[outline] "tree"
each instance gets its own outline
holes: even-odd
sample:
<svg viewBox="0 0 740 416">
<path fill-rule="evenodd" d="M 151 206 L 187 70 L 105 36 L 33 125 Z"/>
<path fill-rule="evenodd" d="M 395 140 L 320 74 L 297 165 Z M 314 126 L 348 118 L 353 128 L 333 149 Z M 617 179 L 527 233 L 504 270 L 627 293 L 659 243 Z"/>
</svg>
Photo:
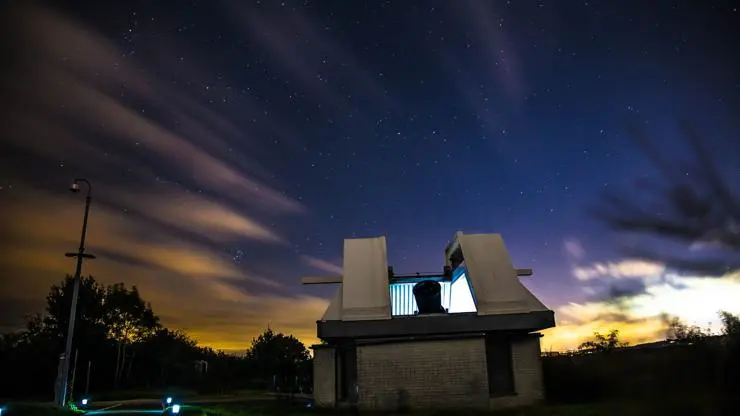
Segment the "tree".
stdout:
<svg viewBox="0 0 740 416">
<path fill-rule="evenodd" d="M 107 336 L 104 305 L 105 289 L 92 276 L 84 277 L 80 278 L 80 284 L 77 303 L 77 314 L 75 322 L 75 334 L 74 339 L 79 343 L 104 340 Z M 43 318 L 43 330 L 60 340 L 66 339 L 74 282 L 74 277 L 67 275 L 60 284 L 52 286 L 47 297 L 46 314 Z M 37 322 L 37 326 L 41 324 Z"/>
<path fill-rule="evenodd" d="M 147 388 L 153 387 L 164 388 L 170 388 L 176 385 L 183 387 L 197 387 L 200 379 L 194 364 L 199 360 L 212 360 L 213 356 L 209 356 L 209 349 L 199 347 L 195 341 L 182 331 L 160 328 L 150 337 L 140 342 L 138 358 L 133 371 L 139 384 L 145 384 Z"/>
<path fill-rule="evenodd" d="M 639 248 L 626 249 L 629 255 L 663 263 L 675 269 L 700 275 L 721 276 L 740 268 L 740 199 L 720 173 L 715 161 L 710 155 L 697 132 L 688 124 L 684 122 L 680 126 L 694 155 L 694 160 L 688 163 L 681 163 L 668 159 L 664 151 L 657 148 L 637 129 L 633 129 L 632 135 L 645 151 L 663 177 L 665 184 L 645 182 L 638 184 L 652 196 L 658 196 L 658 206 L 649 210 L 635 198 L 619 191 L 607 192 L 603 197 L 603 203 L 591 212 L 613 229 L 622 232 L 633 232 L 656 237 L 671 239 L 683 243 L 686 248 L 701 246 L 714 248 L 712 256 L 688 256 L 676 256 L 653 249 Z"/>
<path fill-rule="evenodd" d="M 704 331 L 699 327 L 695 325 L 690 326 L 683 322 L 676 316 L 669 321 L 667 333 L 667 339 L 670 340 L 682 343 L 694 343 L 703 339 L 710 335 L 708 331 Z"/>
<path fill-rule="evenodd" d="M 579 345 L 578 350 L 582 352 L 606 352 L 616 350 L 616 349 L 628 346 L 628 343 L 620 341 L 619 336 L 619 331 L 615 329 L 610 331 L 606 336 L 597 331 L 593 335 L 593 339 L 586 341 Z"/>
<path fill-rule="evenodd" d="M 204 392 L 215 392 L 253 387 L 249 375 L 261 377 L 261 387 L 274 379 L 282 386 L 294 387 L 296 379 L 309 383 L 311 364 L 307 348 L 293 336 L 275 333 L 269 330 L 254 339 L 246 357 L 238 357 L 199 346 L 195 340 L 182 331 L 165 328 L 160 323 L 150 304 L 146 303 L 135 286 L 128 288 L 121 283 L 103 287 L 92 276 L 81 278 L 73 350 L 80 353 L 75 392 L 80 392 L 87 382 L 85 369 L 88 363 L 92 363 L 91 384 L 94 393 L 104 392 L 117 387 L 118 382 L 128 388 L 143 389 L 157 388 L 162 389 L 184 388 Z M 0 389 L 6 397 L 49 400 L 58 366 L 58 357 L 64 348 L 74 279 L 68 276 L 58 284 L 52 286 L 48 294 L 45 313 L 29 316 L 24 331 L 0 335 L 0 366 L 13 377 L 0 378 Z M 198 368 L 196 363 L 207 361 L 208 372 Z"/>
<path fill-rule="evenodd" d="M 279 384 L 293 385 L 292 381 L 297 377 L 303 376 L 306 371 L 306 363 L 310 362 L 310 353 L 303 343 L 291 335 L 287 336 L 281 333 L 275 333 L 269 328 L 252 341 L 251 346 L 247 352 L 246 357 L 250 362 L 256 374 L 263 380 L 268 382 L 274 377 Z"/>
<path fill-rule="evenodd" d="M 719 313 L 721 321 L 723 325 L 722 334 L 734 338 L 740 338 L 740 317 L 734 315 L 726 311 L 720 311 Z"/>
<path fill-rule="evenodd" d="M 136 346 L 142 341 L 154 335 L 155 331 L 160 328 L 159 319 L 153 312 L 150 305 L 141 298 L 136 285 L 128 290 L 122 282 L 107 287 L 104 300 L 105 323 L 108 330 L 108 336 L 116 342 L 116 368 L 114 376 L 114 383 L 119 383 L 124 375 L 130 376 L 133 361 L 136 354 Z M 130 354 L 127 362 L 127 352 Z"/>
</svg>

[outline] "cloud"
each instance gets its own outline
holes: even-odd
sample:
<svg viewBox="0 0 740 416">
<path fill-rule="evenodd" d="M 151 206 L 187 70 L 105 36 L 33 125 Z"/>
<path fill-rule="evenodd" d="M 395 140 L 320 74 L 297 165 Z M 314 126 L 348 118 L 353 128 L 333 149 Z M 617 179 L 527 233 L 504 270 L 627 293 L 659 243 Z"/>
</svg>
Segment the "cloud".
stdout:
<svg viewBox="0 0 740 416">
<path fill-rule="evenodd" d="M 302 260 L 309 266 L 315 269 L 324 271 L 328 273 L 339 275 L 343 275 L 343 267 L 334 263 L 328 261 L 313 257 L 309 256 L 302 256 Z"/>
<path fill-rule="evenodd" d="M 276 72 L 281 72 L 297 81 L 297 85 L 314 97 L 319 97 L 324 106 L 349 109 L 350 114 L 357 109 L 358 102 L 392 110 L 401 110 L 402 106 L 390 94 L 386 87 L 372 75 L 353 53 L 351 48 L 345 47 L 332 36 L 332 27 L 328 25 L 317 26 L 310 18 L 299 10 L 290 10 L 276 5 L 258 8 L 234 3 L 227 10 L 228 14 L 233 20 L 236 26 L 265 51 L 266 61 L 273 66 Z M 336 79 L 329 79 L 329 68 L 338 69 L 334 72 Z"/>
<path fill-rule="evenodd" d="M 608 277 L 616 279 L 627 278 L 641 278 L 647 276 L 659 275 L 665 271 L 665 266 L 655 263 L 638 260 L 628 260 L 617 262 L 595 263 L 589 266 L 581 266 L 574 268 L 573 273 L 578 280 L 585 281 L 599 278 Z"/>
<path fill-rule="evenodd" d="M 585 256 L 585 250 L 579 240 L 574 238 L 566 238 L 563 243 L 564 248 L 567 254 L 575 260 L 582 260 Z"/>
<path fill-rule="evenodd" d="M 664 319 L 657 317 L 648 319 L 633 321 L 596 320 L 587 322 L 569 323 L 559 323 L 557 327 L 543 331 L 542 351 L 566 351 L 575 350 L 583 342 L 591 338 L 595 332 L 605 334 L 615 329 L 620 331 L 620 339 L 634 345 L 665 339 L 665 332 L 667 325 Z"/>
<path fill-rule="evenodd" d="M 623 339 L 633 344 L 648 342 L 664 339 L 667 326 L 667 316 L 676 317 L 691 325 L 697 325 L 719 333 L 721 326 L 717 314 L 720 309 L 736 314 L 740 313 L 737 301 L 740 296 L 740 274 L 735 273 L 716 279 L 707 279 L 702 276 L 683 276 L 671 273 L 665 273 L 665 277 L 659 280 L 639 279 L 635 272 L 631 276 L 644 285 L 643 289 L 617 299 L 596 300 L 579 303 L 572 302 L 555 308 L 557 327 L 544 331 L 543 350 L 553 350 L 560 351 L 574 349 L 596 331 L 605 333 L 613 329 L 618 329 Z M 655 271 L 646 267 L 646 271 Z"/>
<path fill-rule="evenodd" d="M 473 46 L 480 49 L 480 64 L 486 67 L 488 73 L 492 75 L 493 79 L 508 99 L 511 105 L 519 105 L 523 100 L 528 88 L 524 78 L 523 65 L 517 54 L 512 41 L 508 24 L 504 25 L 503 11 L 498 9 L 490 3 L 475 1 L 465 1 L 455 10 L 466 23 L 470 25 L 471 31 L 474 35 Z"/>
<path fill-rule="evenodd" d="M 194 187 L 210 188 L 221 195 L 270 212 L 300 213 L 306 209 L 282 193 L 253 178 L 224 161 L 228 154 L 214 155 L 204 145 L 209 142 L 221 143 L 228 138 L 214 134 L 224 126 L 232 126 L 227 130 L 243 139 L 234 124 L 201 106 L 197 106 L 199 120 L 212 120 L 207 125 L 211 133 L 197 142 L 177 133 L 174 126 L 161 125 L 130 104 L 137 101 L 164 106 L 173 119 L 191 118 L 194 104 L 169 83 L 154 76 L 143 77 L 145 63 L 121 59 L 121 53 L 102 36 L 46 9 L 27 7 L 20 12 L 28 24 L 20 34 L 30 50 L 39 51 L 28 64 L 34 71 L 13 74 L 5 84 L 5 88 L 33 104 L 30 108 L 9 109 L 17 121 L 10 139 L 17 137 L 16 144 L 47 155 L 68 155 L 70 161 L 100 163 L 99 167 L 107 167 L 110 157 L 89 159 L 85 153 L 93 153 L 105 144 L 121 151 L 116 163 L 130 171 L 146 175 L 165 167 L 174 169 L 179 182 L 187 182 Z M 62 131 L 45 129 L 38 119 L 49 120 Z M 139 158 L 125 158 L 133 153 L 149 156 L 146 164 Z M 144 167 L 155 158 L 160 169 L 151 170 Z M 115 93 L 126 86 L 130 97 Z M 59 36 L 49 36 L 49 27 L 58 30 Z M 77 152 L 77 144 L 84 146 L 89 152 Z M 34 90 L 22 89 L 21 85 L 35 85 Z M 44 135 L 27 134 L 41 128 Z M 62 140 L 51 140 L 47 135 L 61 136 Z M 86 129 L 85 137 L 80 137 L 79 128 Z"/>
<path fill-rule="evenodd" d="M 245 116 L 207 105 L 200 84 L 175 84 L 156 75 L 176 73 L 197 80 L 201 74 L 156 65 L 150 58 L 134 59 L 94 30 L 46 8 L 27 5 L 14 9 L 12 35 L 23 49 L 0 82 L 5 100 L 0 105 L 9 123 L 4 131 L 3 155 L 8 156 L 0 166 L 0 173 L 8 185 L 0 193 L 0 213 L 13 221 L 0 221 L 0 272 L 15 279 L 0 279 L 0 302 L 3 306 L 2 330 L 20 326 L 24 313 L 40 311 L 49 288 L 74 270 L 74 261 L 62 255 L 77 248 L 85 197 L 67 193 L 68 180 L 82 175 L 94 185 L 86 249 L 98 258 L 84 263 L 84 272 L 107 284 L 123 281 L 128 285 L 137 285 L 167 326 L 186 329 L 202 343 L 219 348 L 243 349 L 268 323 L 277 330 L 293 334 L 307 342 L 315 341 L 315 317 L 320 317 L 328 302 L 318 297 L 293 295 L 267 269 L 262 253 L 288 260 L 299 260 L 286 248 L 288 237 L 276 227 L 275 217 L 303 215 L 307 209 L 278 188 L 279 177 L 262 163 L 271 151 L 241 132 L 259 130 L 245 127 Z M 239 263 L 223 247 L 244 247 L 245 253 L 260 252 Z M 259 128 L 288 124 L 265 117 Z M 286 127 L 275 135 L 292 135 Z"/>
<path fill-rule="evenodd" d="M 315 329 L 310 316 L 320 316 L 327 305 L 327 301 L 318 297 L 277 295 L 262 291 L 283 284 L 256 274 L 233 263 L 230 257 L 206 243 L 180 240 L 159 222 L 129 216 L 106 207 L 92 205 L 87 247 L 89 252 L 97 255 L 97 259 L 85 262 L 83 272 L 94 276 L 106 284 L 122 281 L 129 285 L 138 285 L 146 300 L 150 301 L 167 326 L 186 329 L 200 342 L 220 348 L 246 348 L 250 340 L 268 323 L 277 330 L 292 333 L 308 342 L 315 342 Z M 0 286 L 3 302 L 23 303 L 27 309 L 14 311 L 16 324 L 24 314 L 40 308 L 48 288 L 73 270 L 73 261 L 61 255 L 66 251 L 73 251 L 76 246 L 81 218 L 81 203 L 73 197 L 59 198 L 39 192 L 25 191 L 33 196 L 24 197 L 18 205 L 22 210 L 9 211 L 16 221 L 2 224 L 0 231 L 14 243 L 3 248 L 0 267 L 18 277 L 15 282 L 4 282 Z M 2 323 L 7 328 L 11 321 Z"/>
</svg>

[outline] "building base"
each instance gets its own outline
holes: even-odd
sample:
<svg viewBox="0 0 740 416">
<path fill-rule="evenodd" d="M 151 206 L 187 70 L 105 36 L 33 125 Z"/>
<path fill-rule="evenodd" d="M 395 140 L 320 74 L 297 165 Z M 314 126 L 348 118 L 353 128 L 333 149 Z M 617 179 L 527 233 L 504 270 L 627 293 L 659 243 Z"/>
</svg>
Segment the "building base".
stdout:
<svg viewBox="0 0 740 416">
<path fill-rule="evenodd" d="M 457 408 L 492 409 L 530 405 L 544 399 L 540 353 L 540 334 L 499 332 L 424 337 L 347 339 L 314 346 L 314 400 L 317 407 L 337 407 L 348 406 L 366 410 L 385 410 Z"/>
</svg>

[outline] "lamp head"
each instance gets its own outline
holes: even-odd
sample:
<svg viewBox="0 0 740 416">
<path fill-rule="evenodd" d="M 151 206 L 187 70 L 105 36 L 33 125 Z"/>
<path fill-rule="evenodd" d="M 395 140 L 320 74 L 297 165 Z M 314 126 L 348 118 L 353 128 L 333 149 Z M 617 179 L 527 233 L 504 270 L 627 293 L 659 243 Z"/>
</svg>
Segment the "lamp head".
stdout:
<svg viewBox="0 0 740 416">
<path fill-rule="evenodd" d="M 69 189 L 70 191 L 75 193 L 80 191 L 80 187 L 78 182 L 76 181 L 71 184 Z"/>
</svg>

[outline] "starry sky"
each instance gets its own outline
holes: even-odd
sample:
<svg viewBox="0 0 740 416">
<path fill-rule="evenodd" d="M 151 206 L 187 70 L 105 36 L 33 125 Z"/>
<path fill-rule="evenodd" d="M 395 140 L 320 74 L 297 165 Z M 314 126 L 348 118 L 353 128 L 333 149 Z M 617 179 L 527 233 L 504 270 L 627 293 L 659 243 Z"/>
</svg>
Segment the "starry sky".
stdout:
<svg viewBox="0 0 740 416">
<path fill-rule="evenodd" d="M 593 331 L 617 328 L 632 342 L 661 338 L 667 313 L 703 326 L 711 324 L 719 307 L 740 313 L 740 278 L 677 275 L 663 264 L 625 257 L 619 248 L 625 241 L 587 213 L 605 190 L 633 193 L 636 181 L 659 177 L 654 165 L 627 133 L 626 125 L 639 125 L 665 155 L 680 161 L 688 155 L 677 128 L 678 117 L 685 117 L 700 130 L 727 177 L 737 179 L 740 79 L 736 45 L 740 15 L 734 2 L 482 0 L 429 1 L 190 1 L 24 2 L 6 6 L 3 39 L 10 39 L 0 81 L 3 113 L 0 174 L 1 235 L 0 330 L 22 326 L 24 315 L 41 309 L 49 286 L 74 270 L 74 260 L 62 256 L 77 246 L 84 204 L 83 195 L 66 192 L 71 178 L 84 177 L 94 185 L 87 249 L 99 258 L 86 263 L 83 271 L 106 283 L 136 284 L 166 325 L 184 329 L 205 345 L 231 351 L 243 350 L 266 325 L 314 343 L 316 324 L 334 288 L 300 286 L 301 276 L 340 273 L 343 238 L 386 235 L 390 262 L 397 272 L 441 271 L 444 247 L 457 231 L 502 233 L 516 266 L 535 268 L 524 284 L 556 312 L 559 327 L 546 332 L 542 349 L 570 349 Z M 615 304 L 610 297 L 619 286 L 643 288 Z"/>
</svg>

